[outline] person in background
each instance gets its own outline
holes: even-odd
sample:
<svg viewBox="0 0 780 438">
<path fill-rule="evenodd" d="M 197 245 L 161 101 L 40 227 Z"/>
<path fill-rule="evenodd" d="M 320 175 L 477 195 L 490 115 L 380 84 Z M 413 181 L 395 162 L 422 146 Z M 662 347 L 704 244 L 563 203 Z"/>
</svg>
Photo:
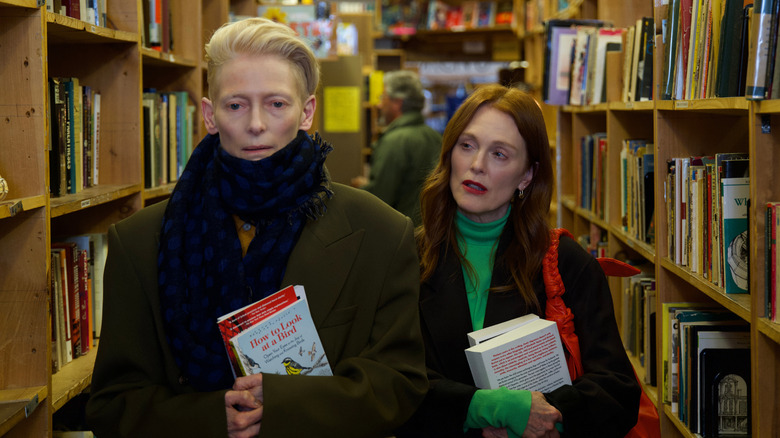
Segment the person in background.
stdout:
<svg viewBox="0 0 780 438">
<path fill-rule="evenodd" d="M 427 397 L 411 420 L 396 433 L 400 437 L 448 437 L 463 436 L 558 437 L 562 428 L 567 437 L 622 437 L 636 424 L 641 390 L 620 339 L 607 280 L 598 262 L 571 238 L 560 238 L 558 265 L 566 291 L 562 297 L 574 316 L 575 332 L 579 338 L 584 374 L 573 382 L 545 394 L 536 391 L 476 388 L 464 351 L 468 346 L 467 333 L 531 313 L 544 317 L 546 294 L 541 271 L 543 258 L 550 244 L 549 210 L 553 185 L 551 154 L 542 113 L 535 99 L 520 90 L 496 85 L 478 87 L 454 114 L 443 135 L 443 149 L 437 166 L 428 178 L 421 194 L 422 227 L 417 229 L 422 281 L 419 304 L 430 386 Z"/>
<path fill-rule="evenodd" d="M 441 135 L 426 124 L 422 112 L 425 100 L 422 84 L 417 74 L 407 70 L 398 70 L 384 74 L 384 90 L 379 107 L 387 127 L 373 146 L 369 178 L 357 177 L 352 180 L 352 185 L 363 189 L 372 193 L 400 212 L 412 219 L 415 225 L 419 225 L 419 194 L 423 183 L 427 175 L 434 167 L 441 147 Z"/>
<path fill-rule="evenodd" d="M 329 181 L 324 162 L 332 147 L 317 135 L 309 135 L 316 106 L 315 92 L 319 81 L 318 64 L 310 48 L 287 26 L 255 17 L 221 26 L 207 45 L 209 97 L 201 105 L 208 134 L 196 148 L 168 201 L 150 206 L 109 228 L 109 253 L 105 269 L 105 314 L 86 413 L 90 428 L 100 437 L 283 437 L 385 437 L 409 417 L 424 396 L 427 385 L 418 311 L 419 267 L 411 221 L 366 192 Z M 234 378 L 215 319 L 292 284 L 304 285 L 311 313 L 334 376 L 301 376 L 262 374 Z"/>
</svg>

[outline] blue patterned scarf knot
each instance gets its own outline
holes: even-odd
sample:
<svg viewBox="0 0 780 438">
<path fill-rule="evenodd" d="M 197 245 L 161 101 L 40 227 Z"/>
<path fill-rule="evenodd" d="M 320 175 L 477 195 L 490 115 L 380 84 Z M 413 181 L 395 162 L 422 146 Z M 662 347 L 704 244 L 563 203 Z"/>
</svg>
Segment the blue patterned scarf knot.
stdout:
<svg viewBox="0 0 780 438">
<path fill-rule="evenodd" d="M 216 318 L 268 295 L 280 288 L 289 256 L 307 220 L 315 220 L 325 212 L 327 199 L 332 196 L 324 162 L 332 147 L 317 134 L 312 138 L 302 130 L 292 142 L 272 155 L 258 161 L 243 160 L 229 155 L 220 145 L 218 135 L 207 135 L 192 154 L 170 198 L 163 221 L 158 258 L 158 279 L 160 302 L 168 341 L 177 363 L 192 386 L 202 391 L 231 388 L 233 377 L 216 323 Z M 255 226 L 256 233 L 244 257 L 235 226 L 234 215 Z"/>
</svg>

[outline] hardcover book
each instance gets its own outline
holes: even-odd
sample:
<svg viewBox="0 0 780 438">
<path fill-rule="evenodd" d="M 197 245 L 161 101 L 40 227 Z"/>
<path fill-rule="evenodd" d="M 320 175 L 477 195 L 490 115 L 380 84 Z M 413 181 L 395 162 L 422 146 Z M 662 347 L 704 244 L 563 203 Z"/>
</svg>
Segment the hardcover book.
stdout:
<svg viewBox="0 0 780 438">
<path fill-rule="evenodd" d="M 701 373 L 700 387 L 702 392 L 702 409 L 704 416 L 701 433 L 702 437 L 749 436 L 751 428 L 751 402 L 750 349 L 704 349 L 700 355 Z"/>
<path fill-rule="evenodd" d="M 487 339 L 466 349 L 465 352 L 476 386 L 483 389 L 495 389 L 501 387 L 545 392 L 549 392 L 565 384 L 572 384 L 556 323 L 533 316 L 527 315 L 507 322 L 496 331 L 492 326 L 484 329 L 497 336 L 489 337 L 479 331 L 469 334 L 470 340 Z"/>
<path fill-rule="evenodd" d="M 724 176 L 721 180 L 723 242 L 724 278 L 724 288 L 726 293 L 749 293 L 749 275 L 748 260 L 749 256 L 748 239 L 748 222 L 749 176 L 734 176 L 740 172 L 729 170 L 729 163 L 739 161 L 746 164 L 748 160 L 725 160 L 724 165 Z"/>
<path fill-rule="evenodd" d="M 702 351 L 709 348 L 731 349 L 736 348 L 750 348 L 749 326 L 738 321 L 730 324 L 691 326 L 689 330 L 690 344 L 690 359 L 689 364 L 690 374 L 690 390 L 688 394 L 689 400 L 687 404 L 689 413 L 688 428 L 694 433 L 701 433 L 701 424 L 703 417 L 701 410 L 701 398 L 699 384 L 701 373 L 699 358 Z"/>
<path fill-rule="evenodd" d="M 310 313 L 303 286 L 298 285 L 287 287 L 263 299 L 221 317 L 217 321 L 235 376 L 242 376 L 260 373 L 299 375 L 333 375 L 328 360 Z"/>
</svg>

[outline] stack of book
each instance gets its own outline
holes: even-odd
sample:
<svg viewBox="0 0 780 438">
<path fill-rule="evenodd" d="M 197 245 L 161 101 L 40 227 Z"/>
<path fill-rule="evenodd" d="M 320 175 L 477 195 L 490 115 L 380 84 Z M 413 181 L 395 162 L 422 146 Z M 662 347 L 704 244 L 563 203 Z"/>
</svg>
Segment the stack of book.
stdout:
<svg viewBox="0 0 780 438">
<path fill-rule="evenodd" d="M 628 28 L 612 28 L 609 23 L 597 20 L 550 20 L 546 22 L 545 74 L 543 78 L 543 100 L 552 105 L 594 105 L 609 101 L 635 102 L 653 100 L 653 64 L 654 26 L 652 18 L 645 17 L 637 20 L 636 25 Z"/>
<path fill-rule="evenodd" d="M 713 156 L 700 156 L 672 158 L 667 163 L 666 188 L 666 211 L 667 217 L 669 258 L 679 265 L 688 268 L 691 272 L 724 289 L 726 293 L 747 293 L 749 288 L 748 273 L 749 252 L 747 247 L 749 191 L 748 156 L 743 153 L 720 153 Z"/>
<path fill-rule="evenodd" d="M 750 434 L 750 336 L 747 322 L 720 308 L 707 307 L 701 303 L 669 302 L 662 304 L 662 325 L 663 383 L 661 391 L 663 402 L 669 405 L 670 409 L 691 432 L 707 437 Z"/>
<path fill-rule="evenodd" d="M 143 93 L 144 167 L 145 187 L 150 188 L 157 187 L 177 180 L 194 148 L 194 140 L 193 135 L 194 129 L 195 105 L 189 101 L 189 95 L 186 91 L 166 92 L 148 90 Z"/>
<path fill-rule="evenodd" d="M 87 188 L 99 184 L 99 166 L 101 99 L 100 91 L 84 84 L 77 77 L 50 77 L 49 82 L 49 90 L 51 113 L 51 150 L 49 154 L 50 186 L 50 193 L 52 197 L 78 193 Z"/>
<path fill-rule="evenodd" d="M 52 244 L 51 253 L 51 316 L 52 368 L 55 373 L 74 359 L 86 354 L 95 344 L 95 340 L 100 337 L 100 328 L 102 323 L 103 275 L 107 251 L 106 234 L 94 233 L 68 237 Z"/>
<path fill-rule="evenodd" d="M 621 287 L 622 293 L 620 318 L 621 336 L 627 352 L 636 358 L 646 371 L 644 383 L 653 386 L 657 386 L 656 377 L 656 333 L 657 329 L 656 306 L 657 301 L 656 282 L 650 267 L 640 266 L 642 273 L 629 277 L 621 278 Z"/>
<path fill-rule="evenodd" d="M 45 5 L 47 11 L 74 18 L 97 26 L 106 27 L 107 15 L 106 0 L 46 0 Z"/>
<path fill-rule="evenodd" d="M 709 0 L 702 2 L 690 0 L 671 0 L 666 11 L 666 29 L 664 40 L 661 98 L 685 100 L 718 97 L 742 96 L 756 100 L 780 97 L 780 87 L 772 86 L 780 83 L 780 59 L 776 56 L 778 43 L 778 12 L 780 8 L 780 0 L 759 0 L 748 2 L 740 0 Z"/>
</svg>

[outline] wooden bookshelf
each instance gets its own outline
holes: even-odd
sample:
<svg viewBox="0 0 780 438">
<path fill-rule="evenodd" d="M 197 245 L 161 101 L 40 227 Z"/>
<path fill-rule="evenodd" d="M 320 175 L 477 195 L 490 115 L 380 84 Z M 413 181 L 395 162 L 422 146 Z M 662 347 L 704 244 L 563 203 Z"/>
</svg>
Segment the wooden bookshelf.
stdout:
<svg viewBox="0 0 780 438">
<path fill-rule="evenodd" d="M 141 0 L 114 0 L 108 1 L 110 25 L 102 27 L 46 11 L 44 3 L 36 0 L 0 0 L 0 56 L 7 68 L 6 85 L 0 88 L 0 172 L 11 190 L 0 204 L 0 393 L 0 437 L 52 436 L 52 414 L 89 386 L 97 348 L 52 374 L 50 336 L 50 242 L 62 236 L 91 232 L 105 232 L 110 225 L 149 204 L 169 197 L 173 183 L 150 189 L 144 187 L 142 91 L 145 87 L 166 91 L 186 90 L 196 108 L 195 142 L 207 132 L 200 121 L 200 98 L 207 94 L 202 45 L 231 14 L 255 15 L 255 0 L 171 0 L 174 47 L 167 54 L 142 46 Z M 774 395 L 780 391 L 780 327 L 764 315 L 764 276 L 750 275 L 751 295 L 732 296 L 668 259 L 664 216 L 656 215 L 656 245 L 650 245 L 624 232 L 620 220 L 616 184 L 609 184 L 609 206 L 603 219 L 577 205 L 579 139 L 587 133 L 606 132 L 609 144 L 617 144 L 624 138 L 652 138 L 656 146 L 656 165 L 671 157 L 707 152 L 743 151 L 750 155 L 750 265 L 755 269 L 763 265 L 765 219 L 761 207 L 768 201 L 780 200 L 780 185 L 774 176 L 780 169 L 780 101 L 748 102 L 743 97 L 681 101 L 611 102 L 590 107 L 544 107 L 556 159 L 556 223 L 577 235 L 588 233 L 593 226 L 607 236 L 609 255 L 624 253 L 651 263 L 656 274 L 659 308 L 664 301 L 702 301 L 726 308 L 751 326 L 752 436 L 779 436 L 780 409 Z M 48 194 L 49 106 L 47 79 L 54 76 L 76 76 L 84 83 L 99 88 L 103 97 L 100 167 L 100 184 L 81 193 L 55 198 Z M 530 0 L 515 0 L 516 27 L 454 33 L 441 31 L 421 32 L 420 38 L 399 38 L 391 49 L 360 51 L 371 56 L 371 67 L 401 68 L 408 59 L 437 59 L 425 54 L 431 44 L 438 44 L 443 59 L 469 60 L 456 52 L 466 39 L 486 41 L 485 58 L 492 58 L 492 45 L 515 39 L 518 59 L 529 60 L 526 79 L 535 94 L 540 92 L 545 39 L 538 25 L 525 29 L 523 12 Z M 653 4 L 642 0 L 572 0 L 564 11 L 549 11 L 547 18 L 599 18 L 622 28 L 633 25 L 639 17 L 653 15 Z M 658 405 L 663 437 L 693 436 L 660 399 L 657 388 L 644 387 Z M 654 182 L 656 213 L 663 204 L 663 174 L 656 171 Z M 616 174 L 617 150 L 610 147 L 607 160 L 608 174 Z M 619 284 L 610 279 L 616 310 L 620 309 Z M 631 358 L 640 377 L 648 373 L 636 358 Z M 372 38 L 382 38 L 373 27 Z M 659 332 L 655 344 L 662 346 Z M 660 382 L 661 364 L 656 362 Z"/>
<path fill-rule="evenodd" d="M 780 408 L 775 398 L 780 386 L 777 370 L 780 365 L 780 324 L 771 322 L 765 314 L 764 242 L 765 222 L 764 207 L 766 202 L 780 200 L 780 187 L 776 176 L 780 171 L 780 102 L 772 100 L 752 102 L 741 97 L 685 100 L 657 100 L 645 102 L 614 102 L 587 107 L 559 107 L 557 112 L 558 128 L 558 225 L 569 228 L 575 235 L 586 234 L 595 226 L 607 235 L 609 256 L 621 255 L 651 263 L 655 272 L 658 316 L 664 302 L 690 301 L 707 303 L 728 310 L 750 326 L 751 346 L 751 436 L 777 436 L 780 432 L 776 418 L 780 418 Z M 669 256 L 666 208 L 664 201 L 666 162 L 669 158 L 713 154 L 719 152 L 746 152 L 750 159 L 749 259 L 750 269 L 750 293 L 741 295 L 728 294 L 703 276 L 675 263 Z M 620 191 L 615 179 L 619 174 L 621 141 L 628 138 L 648 138 L 655 144 L 654 200 L 655 208 L 655 243 L 651 244 L 638 240 L 624 231 L 620 213 Z M 579 188 L 580 138 L 599 131 L 607 133 L 608 142 L 607 175 L 607 214 L 603 220 L 594 216 L 591 211 L 580 208 L 576 198 Z M 625 27 L 633 25 L 637 18 L 658 13 L 650 2 L 600 0 L 582 2 L 578 18 L 595 18 L 613 21 L 616 26 Z M 644 387 L 654 393 L 661 420 L 661 432 L 664 437 L 696 437 L 659 396 L 656 388 Z M 609 279 L 619 322 L 621 303 L 620 282 Z M 662 382 L 661 333 L 656 333 L 658 382 Z M 636 357 L 631 357 L 639 376 L 647 372 Z M 657 66 L 663 54 L 663 47 L 656 44 L 654 58 Z M 654 81 L 659 84 L 660 69 L 656 69 Z"/>
<path fill-rule="evenodd" d="M 194 137 L 198 141 L 205 132 L 200 123 L 200 100 L 205 92 L 205 66 L 202 47 L 210 33 L 227 20 L 232 6 L 252 10 L 255 1 L 205 0 L 171 0 L 173 46 L 167 54 L 142 46 L 142 0 L 110 0 L 107 6 L 108 25 L 104 27 L 48 11 L 43 0 L 0 0 L 0 53 L 7 68 L 6 83 L 0 89 L 0 173 L 8 182 L 9 194 L 0 204 L 0 307 L 0 437 L 52 436 L 52 415 L 90 385 L 97 347 L 52 374 L 50 295 L 50 245 L 53 240 L 70 235 L 106 231 L 110 225 L 134 213 L 146 204 L 169 196 L 173 184 L 153 189 L 144 188 L 143 130 L 141 92 L 146 87 L 167 91 L 186 90 L 196 107 Z M 52 198 L 48 191 L 50 136 L 48 77 L 78 77 L 81 83 L 97 88 L 102 95 L 99 170 L 99 184 L 76 193 Z"/>
</svg>

